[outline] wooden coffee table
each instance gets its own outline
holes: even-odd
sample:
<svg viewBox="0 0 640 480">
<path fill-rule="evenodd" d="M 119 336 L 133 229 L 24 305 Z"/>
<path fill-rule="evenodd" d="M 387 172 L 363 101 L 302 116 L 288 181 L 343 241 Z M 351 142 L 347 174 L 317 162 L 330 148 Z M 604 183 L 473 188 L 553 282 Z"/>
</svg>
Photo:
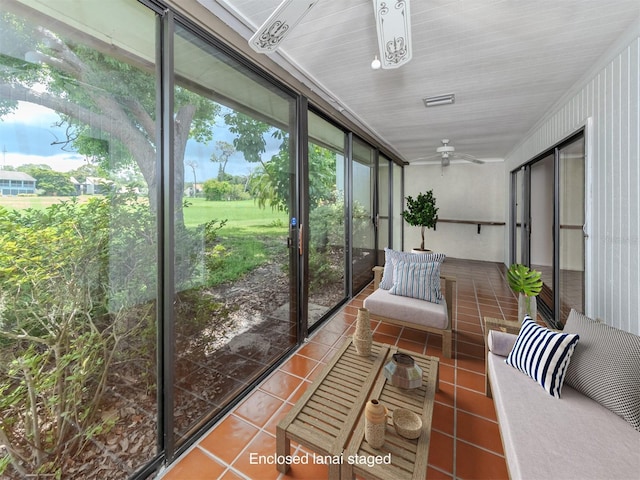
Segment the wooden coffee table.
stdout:
<svg viewBox="0 0 640 480">
<path fill-rule="evenodd" d="M 352 343 L 348 340 L 276 428 L 276 456 L 278 470 L 285 473 L 289 467 L 291 439 L 317 455 L 336 461 L 328 463 L 330 479 L 352 478 L 355 473 L 365 478 L 395 479 L 408 478 L 425 478 L 428 457 L 431 423 L 435 393 L 438 388 L 438 358 L 416 354 L 388 345 L 374 342 L 371 355 L 367 357 L 358 356 Z M 423 386 L 417 389 L 406 390 L 388 385 L 381 370 L 396 352 L 406 353 L 412 356 L 423 371 Z M 372 449 L 364 439 L 364 406 L 370 398 L 377 398 L 389 408 L 389 414 L 385 443 L 381 449 Z M 407 408 L 421 415 L 423 422 L 422 435 L 414 441 L 398 437 L 390 421 L 394 408 Z M 367 461 L 368 457 L 391 460 L 391 465 L 360 463 Z"/>
</svg>

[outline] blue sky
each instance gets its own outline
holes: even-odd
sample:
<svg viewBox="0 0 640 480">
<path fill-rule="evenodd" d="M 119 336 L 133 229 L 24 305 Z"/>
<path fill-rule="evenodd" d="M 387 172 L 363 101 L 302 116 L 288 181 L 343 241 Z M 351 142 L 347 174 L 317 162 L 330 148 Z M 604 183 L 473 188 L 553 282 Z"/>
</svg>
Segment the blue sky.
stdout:
<svg viewBox="0 0 640 480">
<path fill-rule="evenodd" d="M 47 108 L 28 103 L 19 102 L 19 108 L 0 119 L 0 166 L 17 166 L 25 164 L 46 164 L 58 171 L 70 171 L 86 163 L 84 157 L 70 150 L 68 146 L 63 150 L 61 145 L 52 144 L 66 138 L 65 129 L 54 125 L 60 119 L 55 112 Z M 198 183 L 217 176 L 219 164 L 210 162 L 211 155 L 216 149 L 216 141 L 232 143 L 234 136 L 223 123 L 219 122 L 215 132 L 215 138 L 206 145 L 189 140 L 186 148 L 185 161 L 193 160 L 197 163 L 196 174 Z M 227 164 L 226 172 L 233 175 L 248 175 L 256 165 L 245 161 L 242 153 L 234 153 Z M 267 136 L 267 151 L 262 156 L 266 162 L 278 151 L 280 141 Z M 185 167 L 185 181 L 192 181 L 193 174 L 190 167 Z"/>
</svg>

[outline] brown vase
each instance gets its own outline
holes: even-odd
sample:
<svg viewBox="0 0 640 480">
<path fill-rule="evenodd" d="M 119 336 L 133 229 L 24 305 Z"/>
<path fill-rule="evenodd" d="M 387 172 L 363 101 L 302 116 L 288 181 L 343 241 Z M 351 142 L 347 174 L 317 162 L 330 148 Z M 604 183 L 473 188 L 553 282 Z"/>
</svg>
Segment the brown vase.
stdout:
<svg viewBox="0 0 640 480">
<path fill-rule="evenodd" d="M 372 338 L 372 333 L 370 323 L 370 318 L 368 309 L 364 308 L 359 308 L 356 321 L 356 329 L 353 338 L 353 343 L 359 356 L 368 356 L 371 354 Z"/>
<path fill-rule="evenodd" d="M 370 399 L 365 406 L 365 439 L 372 448 L 380 448 L 384 444 L 387 421 L 388 409 L 376 399 Z"/>
</svg>

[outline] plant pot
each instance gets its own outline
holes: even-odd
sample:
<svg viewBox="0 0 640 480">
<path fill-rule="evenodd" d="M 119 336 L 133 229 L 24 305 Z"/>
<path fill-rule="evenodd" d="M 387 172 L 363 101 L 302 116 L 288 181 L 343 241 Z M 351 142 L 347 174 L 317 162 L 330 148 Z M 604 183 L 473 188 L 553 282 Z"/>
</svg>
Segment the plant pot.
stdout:
<svg viewBox="0 0 640 480">
<path fill-rule="evenodd" d="M 538 320 L 537 319 L 537 303 L 536 296 L 528 296 L 520 292 L 518 299 L 518 320 L 521 324 L 526 314 L 534 321 Z"/>
<path fill-rule="evenodd" d="M 431 253 L 434 251 L 427 249 L 413 248 L 412 251 L 412 253 Z"/>
</svg>

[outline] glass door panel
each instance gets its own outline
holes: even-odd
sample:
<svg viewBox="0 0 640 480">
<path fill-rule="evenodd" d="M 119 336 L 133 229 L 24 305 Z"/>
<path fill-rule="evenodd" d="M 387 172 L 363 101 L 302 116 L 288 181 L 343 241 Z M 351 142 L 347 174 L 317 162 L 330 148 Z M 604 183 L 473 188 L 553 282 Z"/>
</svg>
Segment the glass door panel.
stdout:
<svg viewBox="0 0 640 480">
<path fill-rule="evenodd" d="M 526 187 L 529 171 L 526 166 L 520 169 L 511 173 L 511 187 L 512 191 L 511 195 L 511 223 L 510 240 L 511 244 L 510 257 L 511 263 L 518 263 L 528 265 L 529 261 L 527 255 L 529 238 L 528 233 L 528 226 L 529 226 L 527 205 L 528 199 Z"/>
<path fill-rule="evenodd" d="M 585 161 L 584 138 L 582 137 L 559 150 L 560 222 L 560 239 L 559 292 L 559 321 L 564 324 L 571 309 L 575 307 L 576 311 L 584 312 L 584 297 L 585 243 L 583 228 L 585 217 L 584 203 L 585 197 Z"/>
<path fill-rule="evenodd" d="M 554 311 L 554 212 L 554 155 L 552 154 L 531 165 L 530 174 L 531 190 L 530 207 L 530 263 L 532 268 L 541 272 L 543 283 L 543 289 L 539 297 L 550 312 Z"/>
<path fill-rule="evenodd" d="M 49 2 L 1 2 L 0 19 L 0 94 L 4 180 L 0 181 L 0 401 L 0 478 L 128 478 L 157 455 L 158 381 L 157 344 L 158 292 L 158 185 L 155 170 L 158 150 L 156 88 L 156 14 L 138 2 L 84 2 L 69 8 Z"/>
<path fill-rule="evenodd" d="M 392 182 L 393 186 L 392 191 L 392 243 L 389 247 L 397 250 L 403 250 L 403 239 L 402 218 L 401 213 L 403 209 L 403 168 L 399 165 L 393 162 L 392 175 L 393 177 Z"/>
<path fill-rule="evenodd" d="M 344 155 L 345 137 L 344 132 L 310 111 L 308 115 L 309 147 L 309 266 L 308 325 L 312 326 L 347 297 L 345 275 L 346 270 L 345 173 L 345 159 Z"/>
<path fill-rule="evenodd" d="M 174 135 L 173 228 L 175 288 L 173 303 L 173 431 L 175 444 L 179 446 L 207 421 L 219 413 L 291 347 L 296 343 L 297 320 L 296 275 L 298 252 L 296 227 L 289 236 L 289 225 L 297 214 L 294 208 L 295 158 L 290 128 L 294 120 L 294 100 L 184 28 L 177 25 L 175 39 Z"/>
<path fill-rule="evenodd" d="M 391 233 L 390 210 L 391 192 L 392 184 L 391 180 L 392 168 L 391 170 L 392 163 L 387 157 L 380 155 L 378 161 L 377 198 L 377 213 L 376 217 L 377 235 L 377 265 L 384 265 L 385 258 L 384 255 L 384 248 L 391 246 Z"/>
<path fill-rule="evenodd" d="M 352 292 L 356 293 L 367 285 L 373 278 L 372 268 L 377 264 L 375 245 L 375 230 L 373 218 L 374 206 L 375 164 L 375 151 L 369 145 L 354 137 L 352 142 L 351 187 L 352 200 L 350 213 L 352 246 L 351 246 L 352 280 Z"/>
</svg>

